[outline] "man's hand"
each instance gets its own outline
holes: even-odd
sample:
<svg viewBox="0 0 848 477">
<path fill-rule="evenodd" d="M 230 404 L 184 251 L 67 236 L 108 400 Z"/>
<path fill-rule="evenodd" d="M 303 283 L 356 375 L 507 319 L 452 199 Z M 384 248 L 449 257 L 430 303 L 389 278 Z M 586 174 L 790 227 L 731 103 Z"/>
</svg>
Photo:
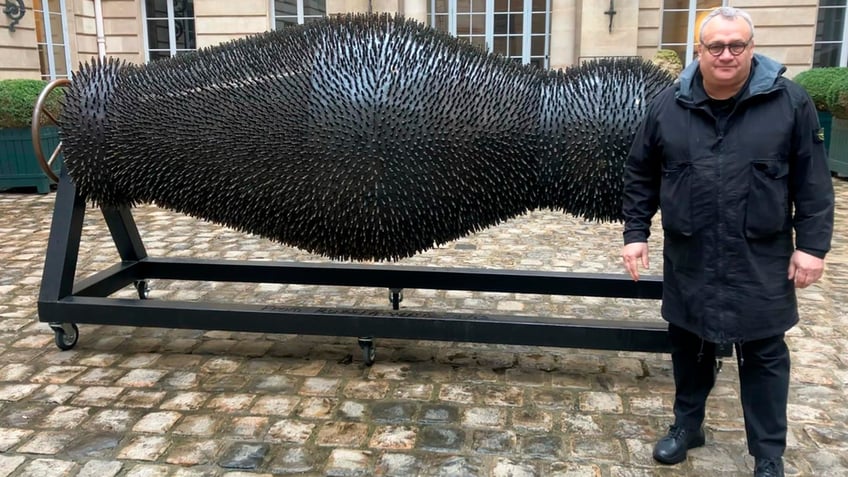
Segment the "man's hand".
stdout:
<svg viewBox="0 0 848 477">
<path fill-rule="evenodd" d="M 791 257 L 788 273 L 788 279 L 793 280 L 795 288 L 804 288 L 820 279 L 823 273 L 824 267 L 824 260 L 799 250 L 796 250 Z"/>
<path fill-rule="evenodd" d="M 624 246 L 622 250 L 622 256 L 625 267 L 635 282 L 639 280 L 639 272 L 638 268 L 640 260 L 644 268 L 649 268 L 648 245 L 646 242 L 634 242 Z"/>
</svg>

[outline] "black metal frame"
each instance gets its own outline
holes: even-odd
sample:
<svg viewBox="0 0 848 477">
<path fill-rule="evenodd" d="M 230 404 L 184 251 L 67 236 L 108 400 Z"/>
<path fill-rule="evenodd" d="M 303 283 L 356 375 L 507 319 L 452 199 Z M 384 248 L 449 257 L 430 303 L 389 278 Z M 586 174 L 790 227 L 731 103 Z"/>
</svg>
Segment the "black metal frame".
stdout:
<svg viewBox="0 0 848 477">
<path fill-rule="evenodd" d="M 651 299 L 661 299 L 662 283 L 658 277 L 645 277 L 636 283 L 625 275 L 419 267 L 382 266 L 186 259 L 149 257 L 129 208 L 102 207 L 102 212 L 122 261 L 74 284 L 86 204 L 63 169 L 59 182 L 38 304 L 39 321 L 49 323 L 56 333 L 72 333 L 71 326 L 78 323 L 365 337 L 397 338 L 654 352 L 669 352 L 666 324 L 659 319 L 649 323 L 628 321 L 428 312 L 412 310 L 382 310 L 148 300 L 139 288 L 139 299 L 111 298 L 111 294 L 131 284 L 145 283 L 147 279 L 159 279 L 379 287 L 396 292 L 405 288 L 415 288 Z M 65 349 L 72 347 L 77 341 L 74 333 L 73 340 Z"/>
</svg>

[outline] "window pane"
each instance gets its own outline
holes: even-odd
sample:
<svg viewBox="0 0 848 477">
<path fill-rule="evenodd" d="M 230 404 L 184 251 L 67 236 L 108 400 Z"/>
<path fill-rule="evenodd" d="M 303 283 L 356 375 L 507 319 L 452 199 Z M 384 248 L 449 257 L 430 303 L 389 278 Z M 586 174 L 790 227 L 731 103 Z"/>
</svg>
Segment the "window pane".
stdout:
<svg viewBox="0 0 848 477">
<path fill-rule="evenodd" d="M 493 52 L 505 55 L 507 54 L 507 41 L 506 37 L 494 37 L 493 40 Z"/>
<path fill-rule="evenodd" d="M 326 15 L 326 2 L 323 0 L 304 0 L 304 15 L 317 16 L 322 16 Z"/>
<path fill-rule="evenodd" d="M 546 12 L 546 0 L 533 0 L 532 3 L 532 11 L 535 12 Z"/>
<path fill-rule="evenodd" d="M 58 77 L 61 76 L 66 77 L 68 74 L 66 63 L 65 52 L 64 46 L 57 45 L 53 47 L 53 58 L 56 76 Z"/>
<path fill-rule="evenodd" d="M 435 23 L 433 27 L 439 30 L 447 32 L 448 30 L 448 15 L 435 15 Z"/>
<path fill-rule="evenodd" d="M 181 49 L 196 49 L 195 34 L 195 23 L 194 19 L 179 19 L 174 22 L 175 30 L 176 48 Z"/>
<path fill-rule="evenodd" d="M 668 10 L 671 9 L 681 9 L 688 10 L 689 6 L 689 0 L 664 0 L 664 9 Z"/>
<path fill-rule="evenodd" d="M 510 10 L 510 2 L 507 0 L 495 0 L 494 5 L 494 12 L 499 12 L 503 13 L 511 11 Z"/>
<path fill-rule="evenodd" d="M 160 49 L 169 50 L 168 20 L 164 19 L 149 19 L 147 23 L 148 27 L 148 49 L 154 50 L 155 49 Z"/>
<path fill-rule="evenodd" d="M 279 30 L 288 27 L 294 26 L 298 25 L 296 17 L 276 17 L 275 20 L 275 28 Z"/>
<path fill-rule="evenodd" d="M 663 24 L 662 43 L 687 43 L 688 17 L 688 12 L 666 12 L 663 16 Z"/>
<path fill-rule="evenodd" d="M 49 12 L 54 13 L 61 13 L 61 5 L 59 0 L 48 0 L 47 5 Z"/>
<path fill-rule="evenodd" d="M 545 69 L 544 58 L 531 58 L 529 62 L 532 65 L 539 69 Z"/>
<path fill-rule="evenodd" d="M 49 59 L 47 53 L 47 49 L 46 45 L 39 44 L 37 45 L 40 65 L 41 74 L 49 76 Z"/>
<path fill-rule="evenodd" d="M 706 10 L 710 11 L 714 9 L 722 6 L 721 1 L 719 0 L 697 0 L 696 9 Z"/>
<path fill-rule="evenodd" d="M 174 0 L 174 17 L 194 17 L 193 0 Z"/>
<path fill-rule="evenodd" d="M 474 36 L 470 38 L 471 43 L 476 46 L 482 49 L 482 50 L 486 50 L 485 36 Z"/>
<path fill-rule="evenodd" d="M 841 41 L 842 39 L 845 12 L 845 8 L 823 8 L 819 10 L 816 38 L 816 41 Z"/>
<path fill-rule="evenodd" d="M 505 14 L 494 14 L 494 35 L 508 34 L 508 29 L 509 15 Z"/>
<path fill-rule="evenodd" d="M 837 44 L 816 44 L 814 50 L 813 67 L 832 67 L 839 66 L 841 49 L 840 44 L 836 43 Z"/>
<path fill-rule="evenodd" d="M 57 44 L 64 44 L 63 30 L 62 16 L 57 14 L 58 15 L 50 14 L 51 39 L 52 43 Z"/>
<path fill-rule="evenodd" d="M 146 5 L 146 14 L 148 19 L 153 18 L 167 18 L 167 4 L 166 0 L 146 0 L 145 7 Z"/>
<path fill-rule="evenodd" d="M 275 0 L 275 7 L 274 16 L 297 16 L 297 9 L 296 5 L 295 0 Z"/>
<path fill-rule="evenodd" d="M 546 13 L 533 13 L 531 19 L 532 17 L 531 33 L 538 34 L 545 33 L 546 25 Z"/>
<path fill-rule="evenodd" d="M 485 23 L 486 17 L 485 13 L 480 13 L 482 14 L 477 14 L 471 15 L 471 28 L 474 34 L 478 34 L 482 35 L 485 34 Z"/>
<path fill-rule="evenodd" d="M 509 56 L 522 56 L 523 52 L 523 38 L 520 36 L 510 36 L 509 39 L 508 48 L 508 52 Z"/>
<path fill-rule="evenodd" d="M 439 13 L 446 14 L 448 13 L 448 0 L 436 0 L 435 3 L 435 13 Z"/>
<path fill-rule="evenodd" d="M 820 5 L 821 7 L 830 6 L 845 6 L 846 4 L 846 0 L 820 0 Z"/>
<path fill-rule="evenodd" d="M 530 51 L 531 56 L 545 56 L 545 36 L 532 36 L 531 39 L 531 53 Z"/>
<path fill-rule="evenodd" d="M 456 35 L 467 35 L 471 34 L 471 19 L 470 15 L 464 14 L 456 14 Z"/>
<path fill-rule="evenodd" d="M 153 50 L 149 51 L 149 55 L 150 61 L 156 61 L 158 60 L 170 58 L 170 52 L 168 51 L 151 51 Z"/>
<path fill-rule="evenodd" d="M 323 16 L 308 16 L 310 17 L 304 16 L 304 24 L 312 22 L 317 21 L 323 18 Z"/>
<path fill-rule="evenodd" d="M 516 33 L 518 34 L 523 33 L 523 14 L 512 14 L 510 16 L 509 29 L 511 34 Z"/>
</svg>

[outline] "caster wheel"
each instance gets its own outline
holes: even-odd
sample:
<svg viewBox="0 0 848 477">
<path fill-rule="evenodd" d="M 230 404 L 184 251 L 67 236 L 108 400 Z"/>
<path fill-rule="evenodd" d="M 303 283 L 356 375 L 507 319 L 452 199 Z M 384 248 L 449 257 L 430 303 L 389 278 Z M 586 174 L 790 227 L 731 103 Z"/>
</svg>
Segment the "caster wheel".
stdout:
<svg viewBox="0 0 848 477">
<path fill-rule="evenodd" d="M 53 327 L 54 335 L 54 340 L 57 347 L 62 350 L 70 350 L 77 344 L 79 336 L 79 330 L 76 324 L 72 323 L 68 325 L 66 324 Z"/>
<path fill-rule="evenodd" d="M 148 282 L 145 280 L 138 280 L 133 283 L 137 291 L 138 295 L 140 299 L 149 299 L 150 290 Z"/>
<path fill-rule="evenodd" d="M 362 338 L 357 340 L 362 352 L 363 360 L 365 365 L 370 367 L 374 364 L 376 356 L 376 351 L 375 346 L 372 339 L 368 338 Z"/>
</svg>

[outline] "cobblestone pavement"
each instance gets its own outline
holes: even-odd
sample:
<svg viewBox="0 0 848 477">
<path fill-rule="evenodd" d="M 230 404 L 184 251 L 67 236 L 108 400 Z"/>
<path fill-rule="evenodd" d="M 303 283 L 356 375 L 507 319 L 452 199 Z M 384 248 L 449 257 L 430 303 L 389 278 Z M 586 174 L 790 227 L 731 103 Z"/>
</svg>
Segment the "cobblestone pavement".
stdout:
<svg viewBox="0 0 848 477">
<path fill-rule="evenodd" d="M 657 466 L 650 457 L 651 447 L 669 424 L 673 388 L 668 355 L 535 347 L 378 339 L 376 365 L 364 367 L 355 338 L 319 337 L 251 333 L 82 325 L 80 343 L 71 351 L 58 351 L 48 326 L 37 321 L 36 304 L 54 196 L 6 192 L 0 198 L 0 476 L 242 476 L 246 475 L 413 476 L 751 476 L 752 462 L 746 451 L 735 363 L 727 362 L 708 405 L 707 446 L 691 451 L 689 460 L 674 467 Z M 786 460 L 788 475 L 821 476 L 848 475 L 848 314 L 848 209 L 840 206 L 832 251 L 824 281 L 799 293 L 803 323 L 791 331 L 788 341 L 794 361 L 789 408 L 790 430 Z M 401 262 L 412 265 L 619 273 L 620 225 L 590 223 L 548 211 L 531 213 Z M 150 255 L 234 259 L 321 261 L 319 257 L 146 205 L 134 211 Z M 656 301 L 405 289 L 403 308 L 659 321 Z M 383 289 L 159 281 L 152 281 L 151 299 L 350 306 L 387 309 L 387 291 Z M 77 276 L 86 276 L 117 262 L 117 255 L 97 209 L 88 209 Z M 848 202 L 848 181 L 834 180 L 840 205 Z M 652 249 L 652 272 L 662 270 L 657 240 Z M 128 288 L 116 296 L 134 296 Z"/>
</svg>

